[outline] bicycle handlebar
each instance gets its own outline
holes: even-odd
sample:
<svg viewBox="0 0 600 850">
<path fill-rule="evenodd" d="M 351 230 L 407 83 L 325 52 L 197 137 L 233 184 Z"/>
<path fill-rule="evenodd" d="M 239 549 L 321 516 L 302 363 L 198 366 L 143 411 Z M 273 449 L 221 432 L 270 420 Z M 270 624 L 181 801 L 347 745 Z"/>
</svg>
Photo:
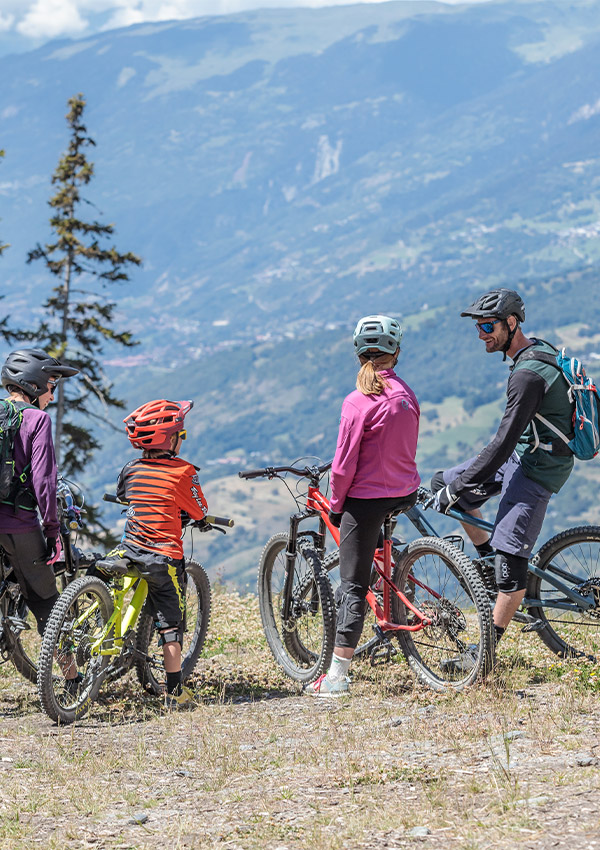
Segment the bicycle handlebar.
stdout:
<svg viewBox="0 0 600 850">
<path fill-rule="evenodd" d="M 433 492 L 427 488 L 419 485 L 417 492 L 417 496 L 418 502 L 424 505 L 425 508 L 430 507 L 433 502 L 434 496 Z"/>
<path fill-rule="evenodd" d="M 299 477 L 312 477 L 317 474 L 320 475 L 327 471 L 331 468 L 332 463 L 331 461 L 323 465 L 316 467 L 307 467 L 299 468 L 291 466 L 273 467 L 267 467 L 262 469 L 245 471 L 239 471 L 238 476 L 242 479 L 247 480 L 260 477 L 267 477 L 271 478 L 275 477 L 280 473 L 286 472 L 297 475 Z"/>
<path fill-rule="evenodd" d="M 128 506 L 129 502 L 124 500 L 119 499 L 116 495 L 108 493 L 103 494 L 103 500 L 109 502 Z"/>
<path fill-rule="evenodd" d="M 233 527 L 235 523 L 233 518 L 222 517 L 218 516 L 208 515 L 203 519 L 211 525 L 216 525 L 229 527 Z"/>
<path fill-rule="evenodd" d="M 225 526 L 230 528 L 234 526 L 235 523 L 233 518 L 222 517 L 211 515 L 207 515 L 203 518 L 205 522 L 211 525 Z M 130 504 L 127 500 L 120 499 L 114 494 L 105 493 L 103 496 L 103 500 L 109 502 L 127 506 Z M 202 524 L 203 520 L 194 520 L 189 525 L 193 525 L 197 522 Z"/>
</svg>

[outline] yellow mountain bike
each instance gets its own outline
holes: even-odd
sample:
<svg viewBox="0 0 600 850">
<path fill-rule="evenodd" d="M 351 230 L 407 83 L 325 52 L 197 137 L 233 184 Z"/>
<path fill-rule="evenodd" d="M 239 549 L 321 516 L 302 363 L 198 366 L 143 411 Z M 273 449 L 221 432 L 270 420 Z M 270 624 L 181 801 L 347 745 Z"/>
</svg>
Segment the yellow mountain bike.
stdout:
<svg viewBox="0 0 600 850">
<path fill-rule="evenodd" d="M 135 561 L 127 557 L 95 563 L 110 578 L 106 581 L 95 575 L 82 576 L 74 580 L 60 597 L 53 609 L 45 630 L 38 665 L 38 691 L 43 709 L 53 721 L 68 724 L 84 716 L 97 698 L 103 683 L 113 678 L 115 669 L 122 670 L 134 665 L 140 683 L 150 693 L 160 695 L 164 690 L 165 676 L 161 650 L 153 639 L 155 634 L 153 618 L 145 606 L 148 586 L 139 573 Z M 191 675 L 201 652 L 209 623 L 211 603 L 210 584 L 204 568 L 198 563 L 188 560 L 185 565 L 186 583 L 186 607 L 184 640 L 182 650 L 182 677 L 184 681 Z M 233 526 L 233 519 L 207 516 L 206 521 L 211 529 L 217 526 Z M 79 674 L 76 679 L 64 679 L 64 671 L 74 666 Z M 194 521 L 186 527 L 199 527 Z"/>
</svg>

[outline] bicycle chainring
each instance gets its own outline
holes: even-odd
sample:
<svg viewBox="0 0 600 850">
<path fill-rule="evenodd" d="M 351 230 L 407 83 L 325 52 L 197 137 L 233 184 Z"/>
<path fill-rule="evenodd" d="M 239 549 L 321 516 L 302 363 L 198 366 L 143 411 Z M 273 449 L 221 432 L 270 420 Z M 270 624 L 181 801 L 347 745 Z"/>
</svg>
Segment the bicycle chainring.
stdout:
<svg viewBox="0 0 600 850">
<path fill-rule="evenodd" d="M 418 609 L 432 620 L 432 627 L 440 629 L 448 635 L 451 639 L 456 641 L 460 633 L 465 631 L 467 626 L 466 619 L 463 613 L 449 600 L 443 597 L 433 602 L 421 603 L 417 604 Z"/>
<path fill-rule="evenodd" d="M 594 599 L 595 607 L 584 612 L 586 615 L 596 619 L 600 619 L 600 577 L 595 576 L 575 587 L 574 590 L 581 595 L 587 595 L 592 594 Z"/>
<path fill-rule="evenodd" d="M 86 634 L 77 645 L 76 650 L 76 662 L 78 667 L 82 667 L 91 660 L 91 642 L 90 638 Z"/>
</svg>

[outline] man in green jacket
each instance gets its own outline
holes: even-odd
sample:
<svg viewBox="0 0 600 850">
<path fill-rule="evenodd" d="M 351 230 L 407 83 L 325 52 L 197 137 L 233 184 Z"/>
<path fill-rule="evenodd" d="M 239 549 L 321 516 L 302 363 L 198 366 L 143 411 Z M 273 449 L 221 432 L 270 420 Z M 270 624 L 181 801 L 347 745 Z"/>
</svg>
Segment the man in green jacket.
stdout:
<svg viewBox="0 0 600 850">
<path fill-rule="evenodd" d="M 542 340 L 526 337 L 520 328 L 525 316 L 523 301 L 515 291 L 502 288 L 482 294 L 461 316 L 475 319 L 475 327 L 489 354 L 500 351 L 513 360 L 507 386 L 507 405 L 495 437 L 477 456 L 454 468 L 436 473 L 432 480 L 436 508 L 444 514 L 452 506 L 480 517 L 479 507 L 493 495 L 502 494 L 491 539 L 485 531 L 471 526 L 464 526 L 481 558 L 495 555 L 495 576 L 499 592 L 494 610 L 495 638 L 499 640 L 524 598 L 527 578 L 528 561 L 540 531 L 551 495 L 558 492 L 566 481 L 573 467 L 573 455 L 564 442 L 536 416 L 537 412 L 569 438 L 573 436 L 573 404 L 568 397 L 568 386 L 559 369 L 543 359 L 551 360 L 557 350 Z"/>
</svg>

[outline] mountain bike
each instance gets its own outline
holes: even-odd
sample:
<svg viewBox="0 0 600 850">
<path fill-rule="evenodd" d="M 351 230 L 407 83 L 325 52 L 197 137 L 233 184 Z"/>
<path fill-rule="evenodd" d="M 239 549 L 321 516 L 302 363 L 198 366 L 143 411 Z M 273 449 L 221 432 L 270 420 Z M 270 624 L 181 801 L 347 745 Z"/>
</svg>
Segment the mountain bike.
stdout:
<svg viewBox="0 0 600 850">
<path fill-rule="evenodd" d="M 37 679 L 37 663 L 41 642 L 34 616 L 30 611 L 14 574 L 7 555 L 0 546 L 0 664 L 10 660 L 20 674 L 35 685 Z M 81 515 L 84 507 L 84 499 L 81 488 L 59 475 L 57 487 L 57 503 L 62 553 L 60 560 L 53 565 L 57 576 L 59 589 L 64 589 L 75 577 L 78 570 L 85 560 L 83 553 L 75 546 L 74 539 L 75 533 L 83 527 Z"/>
<path fill-rule="evenodd" d="M 600 526 L 580 526 L 563 531 L 545 542 L 529 561 L 526 591 L 521 609 L 513 619 L 524 624 L 523 630 L 535 632 L 549 649 L 561 658 L 586 659 L 596 663 L 600 657 Z M 433 494 L 425 488 L 419 488 L 418 505 L 406 512 L 406 517 L 421 534 L 428 537 L 437 536 L 437 532 L 423 511 L 433 505 Z M 493 523 L 450 508 L 447 515 L 466 524 L 483 529 L 492 534 Z M 474 563 L 483 572 L 483 580 L 487 586 L 491 605 L 495 602 L 496 590 L 492 566 L 477 558 Z"/>
<path fill-rule="evenodd" d="M 390 513 L 384 524 L 383 546 L 375 554 L 370 586 L 366 601 L 372 613 L 370 627 L 374 633 L 372 637 L 364 631 L 358 651 L 369 655 L 373 664 L 390 658 L 397 652 L 392 640 L 396 639 L 411 668 L 419 680 L 436 690 L 461 689 L 487 674 L 494 664 L 494 643 L 491 613 L 484 587 L 473 565 L 450 541 L 433 538 L 418 539 L 399 550 L 401 543 L 393 538 L 394 515 Z M 265 545 L 259 565 L 258 582 L 259 607 L 265 635 L 273 656 L 291 679 L 302 683 L 313 681 L 330 666 L 335 636 L 335 599 L 328 573 L 339 563 L 337 553 L 324 557 L 327 531 L 339 547 L 339 530 L 329 520 L 329 501 L 318 487 L 332 464 L 318 466 L 285 466 L 238 472 L 241 479 L 298 477 L 309 482 L 307 492 L 293 495 L 299 510 L 290 517 L 289 531 L 276 534 Z M 317 519 L 317 528 L 307 529 L 302 523 Z M 469 655 L 470 665 L 462 663 L 465 654 Z"/>
<path fill-rule="evenodd" d="M 134 665 L 140 685 L 150 694 L 161 695 L 165 689 L 162 650 L 152 640 L 155 633 L 153 618 L 145 605 L 148 588 L 133 559 L 122 557 L 95 561 L 94 572 L 101 571 L 106 580 L 96 575 L 81 576 L 70 584 L 55 605 L 45 630 L 39 659 L 38 690 L 43 709 L 53 721 L 68 724 L 83 717 L 97 698 L 103 683 L 110 678 L 116 664 L 122 670 Z M 210 585 L 204 567 L 189 559 L 185 564 L 186 586 L 186 610 L 182 651 L 182 679 L 187 679 L 193 671 L 203 646 L 210 618 L 211 598 Z M 204 522 L 188 522 L 187 527 L 211 530 L 218 526 L 233 527 L 234 521 L 227 518 L 207 516 Z M 73 664 L 82 677 L 75 688 L 61 674 Z M 108 501 L 120 501 L 109 495 Z"/>
</svg>

